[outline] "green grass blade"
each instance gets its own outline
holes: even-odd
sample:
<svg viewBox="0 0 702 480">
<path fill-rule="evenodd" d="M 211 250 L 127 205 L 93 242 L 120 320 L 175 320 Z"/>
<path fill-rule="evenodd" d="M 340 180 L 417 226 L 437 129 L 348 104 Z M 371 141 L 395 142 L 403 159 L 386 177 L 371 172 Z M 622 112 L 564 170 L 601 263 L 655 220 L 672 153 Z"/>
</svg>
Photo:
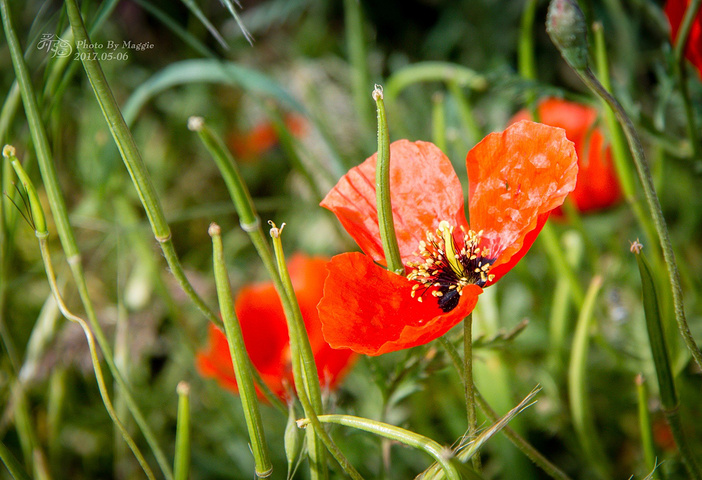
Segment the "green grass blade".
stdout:
<svg viewBox="0 0 702 480">
<path fill-rule="evenodd" d="M 277 83 L 269 77 L 252 69 L 240 66 L 233 63 L 207 59 L 199 59 L 175 62 L 154 75 L 135 90 L 122 109 L 126 124 L 132 124 L 141 108 L 152 98 L 161 92 L 175 86 L 193 83 L 208 83 L 225 84 L 239 87 L 251 93 L 269 96 L 286 104 L 293 109 L 299 112 L 305 112 L 305 108 Z"/>
</svg>

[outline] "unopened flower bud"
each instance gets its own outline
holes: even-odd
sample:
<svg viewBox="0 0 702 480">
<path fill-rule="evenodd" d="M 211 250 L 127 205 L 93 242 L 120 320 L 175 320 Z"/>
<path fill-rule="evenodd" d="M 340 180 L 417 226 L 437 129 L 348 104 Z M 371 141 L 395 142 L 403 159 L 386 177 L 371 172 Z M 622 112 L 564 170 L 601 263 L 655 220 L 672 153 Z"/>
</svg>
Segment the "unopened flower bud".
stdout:
<svg viewBox="0 0 702 480">
<path fill-rule="evenodd" d="M 547 14 L 546 29 L 551 39 L 557 47 L 563 57 L 573 69 L 580 71 L 585 70 L 588 66 L 587 30 L 585 17 L 575 0 L 551 0 Z"/>
</svg>

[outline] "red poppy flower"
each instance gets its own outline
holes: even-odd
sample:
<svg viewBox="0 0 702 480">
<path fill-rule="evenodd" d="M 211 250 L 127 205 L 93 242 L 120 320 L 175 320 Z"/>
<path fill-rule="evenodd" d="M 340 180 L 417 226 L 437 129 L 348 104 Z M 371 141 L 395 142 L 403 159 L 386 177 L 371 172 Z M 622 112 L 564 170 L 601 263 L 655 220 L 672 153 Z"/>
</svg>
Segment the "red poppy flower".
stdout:
<svg viewBox="0 0 702 480">
<path fill-rule="evenodd" d="M 448 158 L 432 143 L 401 140 L 391 144 L 390 181 L 393 216 L 402 260 L 408 276 L 395 274 L 376 264 L 384 261 L 376 211 L 375 180 L 376 154 L 349 171 L 320 204 L 333 212 L 365 253 L 346 253 L 333 257 L 327 268 L 329 273 L 324 286 L 324 295 L 318 306 L 324 337 L 333 348 L 349 348 L 359 353 L 377 355 L 426 343 L 444 334 L 472 311 L 483 288 L 495 282 L 514 266 L 530 247 L 553 209 L 560 205 L 576 183 L 577 159 L 574 147 L 561 129 L 522 120 L 503 132 L 490 134 L 469 152 L 466 160 L 470 185 L 469 198 L 470 227 L 466 219 L 461 185 Z"/>
<path fill-rule="evenodd" d="M 579 160 L 579 169 L 576 187 L 570 195 L 577 209 L 581 212 L 593 211 L 607 208 L 619 202 L 622 196 L 620 185 L 612 161 L 610 148 L 604 144 L 604 137 L 600 129 L 595 126 L 598 114 L 595 109 L 587 106 L 555 98 L 542 101 L 538 106 L 539 120 L 546 125 L 563 128 L 566 132 L 566 137 L 574 143 Z M 514 116 L 512 122 L 530 118 L 530 114 L 525 109 Z M 554 213 L 558 215 L 562 213 L 559 207 Z"/>
<path fill-rule="evenodd" d="M 235 301 L 235 308 L 242 330 L 245 345 L 254 367 L 259 371 L 263 380 L 273 392 L 282 397 L 285 391 L 284 382 L 292 384 L 292 376 L 290 364 L 289 339 L 284 311 L 272 281 L 242 287 Z M 324 340 L 316 307 L 322 295 L 327 259 L 318 257 L 308 257 L 299 254 L 293 256 L 288 266 L 294 288 L 307 330 L 322 384 L 333 388 L 341 379 L 351 365 L 354 355 L 349 349 L 334 350 Z M 202 376 L 216 378 L 222 386 L 237 392 L 236 382 L 226 337 L 219 329 L 210 325 L 208 350 L 197 353 L 197 366 Z"/>
<path fill-rule="evenodd" d="M 697 69 L 701 78 L 702 76 L 702 9 L 697 14 L 690 31 L 686 48 L 686 57 Z M 680 27 L 686 10 L 690 2 L 689 0 L 668 0 L 665 5 L 664 10 L 669 22 L 671 29 L 671 42 L 675 42 Z"/>
<path fill-rule="evenodd" d="M 248 132 L 242 133 L 233 133 L 229 138 L 229 146 L 239 160 L 246 161 L 250 161 L 254 160 L 259 156 L 277 145 L 279 139 L 275 128 L 272 122 L 265 122 L 257 125 Z M 302 116 L 290 113 L 285 116 L 285 125 L 292 135 L 297 137 L 301 137 L 306 133 L 307 127 L 306 120 Z"/>
</svg>

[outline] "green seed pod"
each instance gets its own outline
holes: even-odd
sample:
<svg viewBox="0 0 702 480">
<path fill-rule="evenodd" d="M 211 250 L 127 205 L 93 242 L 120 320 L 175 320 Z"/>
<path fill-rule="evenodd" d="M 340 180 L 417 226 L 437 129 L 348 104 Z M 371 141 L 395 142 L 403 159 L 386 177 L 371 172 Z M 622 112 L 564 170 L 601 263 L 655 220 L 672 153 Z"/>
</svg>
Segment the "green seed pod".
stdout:
<svg viewBox="0 0 702 480">
<path fill-rule="evenodd" d="M 563 57 L 573 69 L 580 71 L 587 69 L 588 63 L 587 29 L 585 17 L 575 0 L 552 0 L 548 9 L 546 27 L 547 32 Z"/>
<path fill-rule="evenodd" d="M 292 478 L 302 450 L 303 444 L 303 438 L 301 430 L 297 425 L 294 406 L 291 402 L 289 405 L 289 415 L 284 434 L 284 447 L 287 460 L 288 472 L 287 478 Z"/>
</svg>

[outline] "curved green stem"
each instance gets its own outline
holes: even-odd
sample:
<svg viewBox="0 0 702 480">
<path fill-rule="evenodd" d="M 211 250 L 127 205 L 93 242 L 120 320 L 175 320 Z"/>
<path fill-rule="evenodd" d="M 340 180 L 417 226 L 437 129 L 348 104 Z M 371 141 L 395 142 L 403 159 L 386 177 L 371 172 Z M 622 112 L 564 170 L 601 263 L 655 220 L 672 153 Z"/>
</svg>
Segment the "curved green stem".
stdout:
<svg viewBox="0 0 702 480">
<path fill-rule="evenodd" d="M 702 354 L 691 333 L 685 315 L 683 300 L 683 294 L 675 256 L 659 200 L 656 193 L 653 181 L 644 153 L 643 148 L 633 125 L 623 108 L 619 103 L 600 83 L 589 68 L 582 70 L 575 70 L 586 85 L 604 100 L 605 100 L 615 113 L 624 130 L 645 195 L 663 254 L 667 269 L 674 302 L 676 322 L 680 333 L 687 347 L 698 365 L 702 368 Z"/>
<path fill-rule="evenodd" d="M 347 415 L 322 415 L 317 418 L 322 423 L 332 423 L 354 428 L 378 435 L 404 444 L 418 449 L 433 457 L 442 467 L 447 477 L 451 480 L 460 480 L 461 477 L 456 469 L 449 460 L 451 454 L 451 450 L 442 446 L 434 440 L 402 428 L 368 419 Z M 302 427 L 309 423 L 310 419 L 303 419 L 298 421 L 298 425 Z"/>
<path fill-rule="evenodd" d="M 110 399 L 103 375 L 98 356 L 94 338 L 89 326 L 83 319 L 71 313 L 65 305 L 58 289 L 55 278 L 47 243 L 48 232 L 42 232 L 37 229 L 36 234 L 38 239 L 44 265 L 50 286 L 61 312 L 67 319 L 79 325 L 84 332 L 89 348 L 94 371 L 99 390 L 101 396 L 105 407 L 111 419 L 136 458 L 149 480 L 155 480 L 154 474 L 135 443 L 120 420 Z"/>
<path fill-rule="evenodd" d="M 504 426 L 502 431 L 515 446 L 536 465 L 552 478 L 559 480 L 572 480 L 571 478 L 554 465 L 526 440 L 509 426 Z M 446 350 L 455 368 L 460 374 L 461 380 L 463 380 L 462 368 L 463 368 L 460 356 L 456 348 L 447 340 L 443 337 L 439 337 L 439 341 Z M 473 388 L 477 403 L 484 414 L 493 422 L 499 421 L 500 417 L 492 408 L 483 397 L 475 386 Z"/>
<path fill-rule="evenodd" d="M 586 457 L 599 478 L 608 478 L 607 473 L 609 469 L 606 463 L 606 458 L 599 442 L 592 416 L 591 407 L 587 390 L 587 364 L 590 330 L 596 298 L 602 284 L 602 277 L 597 276 L 592 279 L 579 315 L 574 335 L 568 372 L 568 392 L 571 414 L 575 430 Z"/>
</svg>

